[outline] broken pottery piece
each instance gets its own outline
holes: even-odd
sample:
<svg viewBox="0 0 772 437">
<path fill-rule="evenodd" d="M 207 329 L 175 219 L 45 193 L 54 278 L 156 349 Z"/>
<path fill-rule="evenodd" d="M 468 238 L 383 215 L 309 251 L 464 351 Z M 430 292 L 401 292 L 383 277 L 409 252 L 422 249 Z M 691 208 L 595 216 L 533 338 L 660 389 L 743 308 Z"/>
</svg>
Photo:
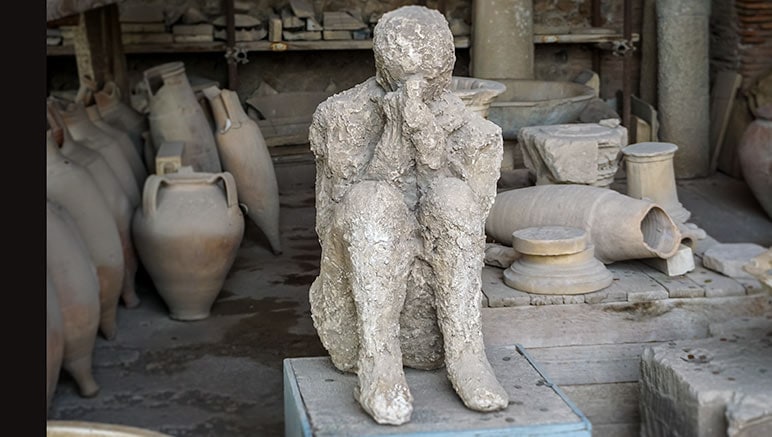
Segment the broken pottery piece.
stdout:
<svg viewBox="0 0 772 437">
<path fill-rule="evenodd" d="M 611 285 L 613 277 L 603 264 L 594 257 L 594 249 L 589 240 L 587 232 L 580 228 L 553 226 L 524 228 L 514 232 L 512 244 L 514 249 L 522 255 L 503 273 L 505 283 L 515 289 L 535 294 L 558 295 L 582 294 L 600 290 Z"/>
<path fill-rule="evenodd" d="M 618 125 L 611 127 L 596 123 L 576 124 L 525 127 L 519 130 L 519 141 L 522 148 L 525 166 L 537 174 L 536 185 L 553 184 L 582 184 L 606 188 L 612 183 L 617 172 L 621 149 L 627 142 L 627 129 Z"/>
<path fill-rule="evenodd" d="M 511 244 L 512 233 L 520 229 L 542 226 L 561 226 L 578 227 L 586 230 L 599 260 L 607 264 L 615 261 L 655 257 L 667 258 L 675 254 L 681 241 L 681 235 L 677 226 L 662 208 L 650 201 L 631 198 L 612 190 L 582 185 L 544 185 L 513 190 L 499 193 L 488 216 L 485 227 L 487 235 L 502 244 Z"/>
<path fill-rule="evenodd" d="M 754 279 L 754 276 L 743 269 L 743 266 L 747 264 L 754 258 L 769 250 L 756 244 L 748 243 L 727 243 L 725 244 L 717 244 L 708 249 L 703 255 L 702 262 L 704 267 L 734 278 Z"/>
<path fill-rule="evenodd" d="M 281 246 L 279 225 L 280 217 L 279 191 L 272 159 L 260 130 L 256 123 L 246 115 L 236 92 L 225 89 L 221 90 L 216 87 L 212 87 L 202 90 L 211 104 L 216 124 L 216 138 L 219 154 L 225 171 L 229 172 L 233 175 L 237 188 L 239 201 L 246 206 L 246 213 L 250 218 L 265 234 L 275 255 L 281 253 Z"/>
<path fill-rule="evenodd" d="M 119 230 L 106 202 L 97 187 L 97 183 L 84 168 L 68 160 L 62 155 L 52 137 L 48 133 L 46 145 L 47 171 L 46 175 L 47 189 L 47 199 L 65 208 L 72 218 L 84 242 L 96 270 L 99 294 L 99 328 L 106 339 L 113 339 L 116 334 L 116 312 L 124 281 L 125 265 Z"/>
<path fill-rule="evenodd" d="M 238 206 L 236 184 L 230 173 L 195 173 L 189 166 L 176 173 L 149 176 L 146 182 L 143 193 L 143 206 L 136 211 L 133 222 L 133 229 L 136 246 L 141 259 L 159 293 L 169 308 L 171 319 L 186 321 L 200 320 L 208 317 L 212 306 L 234 261 L 243 236 L 244 228 L 243 216 Z"/>
<path fill-rule="evenodd" d="M 494 243 L 486 243 L 484 263 L 487 265 L 506 269 L 521 256 L 517 251 L 510 247 Z"/>
<path fill-rule="evenodd" d="M 424 369 L 446 368 L 452 387 L 470 410 L 497 411 L 508 407 L 508 394 L 500 385 L 485 354 L 481 328 L 481 280 L 485 243 L 483 224 L 494 198 L 502 154 L 501 128 L 471 112 L 450 88 L 455 57 L 454 40 L 445 18 L 438 11 L 419 6 L 405 6 L 384 14 L 375 26 L 373 45 L 376 68 L 375 77 L 327 99 L 316 108 L 308 136 L 317 164 L 316 228 L 322 248 L 320 271 L 309 292 L 313 324 L 337 369 L 358 374 L 358 386 L 354 395 L 364 410 L 379 424 L 403 424 L 411 419 L 413 397 L 406 381 L 403 366 Z"/>
<path fill-rule="evenodd" d="M 97 270 L 91 260 L 88 249 L 71 215 L 61 206 L 47 200 L 46 255 L 46 265 L 52 288 L 56 295 L 61 318 L 64 345 L 63 346 L 62 365 L 76 381 L 81 397 L 93 397 L 98 393 L 99 387 L 93 377 L 92 370 L 93 351 L 100 322 L 99 280 L 97 276 Z"/>
<path fill-rule="evenodd" d="M 168 141 L 181 141 L 186 144 L 183 157 L 183 165 L 192 166 L 195 171 L 217 173 L 222 170 L 213 133 L 204 113 L 199 104 L 191 87 L 182 62 L 174 62 L 160 65 L 144 71 L 144 78 L 150 99 L 149 120 L 152 142 L 157 147 Z"/>
<path fill-rule="evenodd" d="M 689 218 L 691 213 L 683 207 L 678 198 L 673 163 L 673 159 L 678 148 L 675 144 L 662 142 L 643 142 L 627 146 L 622 151 L 625 157 L 627 184 L 627 195 L 639 199 L 647 199 L 658 204 L 666 210 L 673 220 L 679 223 L 685 223 Z"/>
</svg>

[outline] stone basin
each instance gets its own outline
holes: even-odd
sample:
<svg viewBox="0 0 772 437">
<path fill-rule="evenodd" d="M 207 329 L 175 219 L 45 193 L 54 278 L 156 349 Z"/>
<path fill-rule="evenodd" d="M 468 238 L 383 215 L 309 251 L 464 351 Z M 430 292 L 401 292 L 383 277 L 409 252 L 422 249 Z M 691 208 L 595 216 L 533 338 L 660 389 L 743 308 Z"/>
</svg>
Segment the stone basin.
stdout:
<svg viewBox="0 0 772 437">
<path fill-rule="evenodd" d="M 497 97 L 490 105 L 488 119 L 501 127 L 504 139 L 515 140 L 520 128 L 529 126 L 550 125 L 568 123 L 576 121 L 589 102 L 596 96 L 592 87 L 572 82 L 553 81 L 500 79 L 496 81 L 506 85 L 506 90 Z"/>
<path fill-rule="evenodd" d="M 506 86 L 501 82 L 470 77 L 452 76 L 451 91 L 456 95 L 472 110 L 479 113 L 483 118 L 487 118 L 490 105 L 495 98 L 506 91 Z"/>
</svg>

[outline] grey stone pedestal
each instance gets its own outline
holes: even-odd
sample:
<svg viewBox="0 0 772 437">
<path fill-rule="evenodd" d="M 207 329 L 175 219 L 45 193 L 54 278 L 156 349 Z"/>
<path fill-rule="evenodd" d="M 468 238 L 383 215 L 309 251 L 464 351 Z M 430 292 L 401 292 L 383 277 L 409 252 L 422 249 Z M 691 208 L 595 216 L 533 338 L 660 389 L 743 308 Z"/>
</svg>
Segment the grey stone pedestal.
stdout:
<svg viewBox="0 0 772 437">
<path fill-rule="evenodd" d="M 284 399 L 285 431 L 287 436 L 366 436 L 385 435 L 416 436 L 429 434 L 437 436 L 591 436 L 591 426 L 588 420 L 540 370 L 520 346 L 515 350 L 503 347 L 488 350 L 487 354 L 497 378 L 509 394 L 510 404 L 505 410 L 489 413 L 482 413 L 467 409 L 452 388 L 444 368 L 433 371 L 405 370 L 407 380 L 414 398 L 414 409 L 410 423 L 398 426 L 378 425 L 361 408 L 353 396 L 357 376 L 336 371 L 328 357 L 285 359 L 284 364 Z"/>
</svg>

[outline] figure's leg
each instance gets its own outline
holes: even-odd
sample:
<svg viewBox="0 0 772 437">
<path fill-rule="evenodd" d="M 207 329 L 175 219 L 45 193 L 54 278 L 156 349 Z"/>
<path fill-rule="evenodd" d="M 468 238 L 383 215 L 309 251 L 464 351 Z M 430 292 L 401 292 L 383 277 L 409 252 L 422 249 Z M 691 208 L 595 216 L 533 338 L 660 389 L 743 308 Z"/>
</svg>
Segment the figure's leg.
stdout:
<svg viewBox="0 0 772 437">
<path fill-rule="evenodd" d="M 508 403 L 508 395 L 498 382 L 486 357 L 481 329 L 481 271 L 483 266 L 485 238 L 484 231 L 484 221 L 472 191 L 464 182 L 457 179 L 444 178 L 434 181 L 421 202 L 419 219 L 423 227 L 427 256 L 434 271 L 437 314 L 444 340 L 446 364 L 450 381 L 467 407 L 482 411 L 491 411 L 505 408 Z"/>
<path fill-rule="evenodd" d="M 379 424 L 400 424 L 409 420 L 412 413 L 412 397 L 404 376 L 399 335 L 399 317 L 404 304 L 408 274 L 415 257 L 415 218 L 410 215 L 400 192 L 384 183 L 370 181 L 357 184 L 345 195 L 334 216 L 332 238 L 338 241 L 342 250 L 357 316 L 359 344 L 357 371 L 359 383 L 356 395 L 361 405 Z"/>
<path fill-rule="evenodd" d="M 432 287 L 433 279 L 432 269 L 427 262 L 419 259 L 415 261 L 407 282 L 407 290 L 405 302 L 400 319 L 400 340 L 404 366 L 425 370 L 437 369 L 444 365 L 443 341 L 438 324 L 434 292 Z"/>
</svg>

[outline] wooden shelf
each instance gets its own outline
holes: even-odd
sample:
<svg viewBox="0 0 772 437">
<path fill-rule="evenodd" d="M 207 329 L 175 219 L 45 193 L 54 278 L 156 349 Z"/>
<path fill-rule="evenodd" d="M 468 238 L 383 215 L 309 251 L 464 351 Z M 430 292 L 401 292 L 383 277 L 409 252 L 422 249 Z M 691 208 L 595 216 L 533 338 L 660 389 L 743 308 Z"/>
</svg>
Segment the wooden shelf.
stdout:
<svg viewBox="0 0 772 437">
<path fill-rule="evenodd" d="M 559 44 L 563 43 L 568 44 L 604 43 L 622 41 L 624 40 L 624 36 L 620 34 L 588 33 L 572 33 L 568 34 L 534 34 L 534 44 L 548 44 L 550 43 Z M 639 34 L 635 33 L 632 38 L 633 42 L 637 42 L 640 39 Z"/>
<path fill-rule="evenodd" d="M 195 43 L 150 44 L 140 44 L 124 45 L 123 50 L 125 54 L 141 54 L 164 53 L 191 53 L 220 52 L 224 53 L 226 49 L 225 42 L 217 42 Z M 74 46 L 47 46 L 47 56 L 67 56 L 74 55 Z"/>
</svg>

